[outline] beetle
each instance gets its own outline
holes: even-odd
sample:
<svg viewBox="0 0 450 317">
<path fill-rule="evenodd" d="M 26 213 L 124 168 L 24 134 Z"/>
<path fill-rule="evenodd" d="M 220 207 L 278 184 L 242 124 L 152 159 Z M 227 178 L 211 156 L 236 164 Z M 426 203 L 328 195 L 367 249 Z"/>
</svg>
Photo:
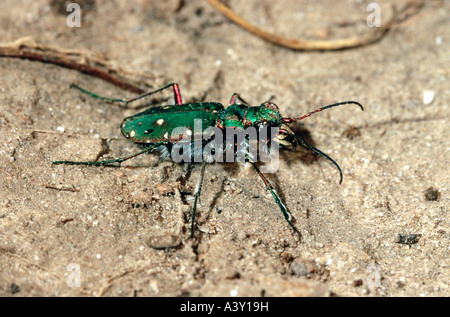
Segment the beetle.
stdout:
<svg viewBox="0 0 450 317">
<path fill-rule="evenodd" d="M 201 162 L 201 172 L 195 189 L 191 220 L 190 236 L 193 237 L 195 217 L 198 199 L 200 196 L 206 163 L 210 163 L 225 152 L 217 151 L 216 147 L 212 148 L 212 142 L 205 142 L 205 133 L 209 135 L 209 140 L 217 140 L 214 145 L 225 143 L 223 139 L 216 137 L 216 132 L 223 132 L 231 130 L 241 132 L 250 128 L 273 128 L 277 129 L 275 137 L 271 138 L 264 136 L 261 143 L 266 152 L 271 153 L 274 148 L 288 149 L 300 146 L 316 153 L 329 160 L 339 170 L 341 184 L 343 177 L 342 172 L 338 164 L 326 154 L 299 137 L 289 128 L 289 124 L 297 122 L 323 110 L 347 104 L 355 104 L 364 110 L 362 105 L 355 101 L 345 101 L 324 106 L 297 118 L 283 117 L 277 105 L 269 100 L 257 106 L 251 106 L 237 93 L 232 94 L 228 108 L 217 102 L 183 103 L 179 87 L 177 83 L 171 83 L 133 98 L 121 99 L 103 97 L 88 91 L 74 84 L 70 86 L 93 97 L 110 102 L 121 102 L 125 105 L 169 88 L 173 89 L 175 105 L 167 105 L 151 107 L 144 111 L 124 119 L 121 125 L 121 132 L 125 138 L 141 146 L 141 150 L 133 154 L 109 160 L 84 162 L 70 161 L 52 161 L 54 165 L 61 164 L 99 166 L 120 163 L 145 153 L 159 151 L 164 159 L 176 151 L 191 159 L 201 158 L 195 162 Z M 258 158 L 249 151 L 248 136 L 238 141 L 233 137 L 232 141 L 226 143 L 226 149 L 231 151 L 235 156 L 240 154 L 245 162 L 249 163 L 261 179 L 275 201 L 292 230 L 297 231 L 291 221 L 291 216 L 269 181 L 256 165 Z M 258 129 L 258 135 L 262 135 Z"/>
</svg>

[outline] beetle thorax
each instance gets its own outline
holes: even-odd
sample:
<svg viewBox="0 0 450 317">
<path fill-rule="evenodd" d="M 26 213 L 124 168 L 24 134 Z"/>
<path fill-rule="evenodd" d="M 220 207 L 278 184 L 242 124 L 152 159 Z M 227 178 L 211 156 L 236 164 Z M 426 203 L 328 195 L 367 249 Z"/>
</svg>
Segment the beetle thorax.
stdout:
<svg viewBox="0 0 450 317">
<path fill-rule="evenodd" d="M 243 118 L 245 126 L 250 126 L 259 127 L 263 126 L 276 127 L 280 127 L 282 123 L 282 118 L 277 105 L 271 102 L 267 101 L 256 107 L 249 107 L 246 112 L 244 118 Z"/>
</svg>

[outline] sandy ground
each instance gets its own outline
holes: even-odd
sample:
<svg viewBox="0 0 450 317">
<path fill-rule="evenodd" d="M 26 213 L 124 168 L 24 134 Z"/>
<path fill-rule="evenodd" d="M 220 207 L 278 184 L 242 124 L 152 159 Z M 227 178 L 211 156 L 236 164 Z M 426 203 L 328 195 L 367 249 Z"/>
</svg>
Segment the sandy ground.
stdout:
<svg viewBox="0 0 450 317">
<path fill-rule="evenodd" d="M 0 296 L 439 296 L 449 296 L 449 136 L 449 1 L 429 1 L 420 13 L 394 28 L 381 42 L 363 48 L 333 52 L 298 52 L 270 45 L 233 24 L 204 1 L 168 1 L 87 1 L 93 5 L 82 8 L 82 28 L 68 28 L 65 13 L 52 1 L 0 1 L 0 32 L 2 42 L 10 42 L 27 35 L 44 44 L 97 52 L 131 72 L 146 72 L 155 78 L 154 87 L 178 81 L 185 103 L 204 99 L 227 104 L 232 93 L 237 92 L 254 105 L 273 97 L 285 116 L 299 116 L 324 104 L 354 99 L 366 106 L 363 113 L 355 105 L 332 109 L 304 120 L 303 131 L 317 147 L 331 156 L 341 165 L 345 179 L 340 186 L 337 172 L 327 160 L 303 152 L 282 154 L 278 172 L 267 175 L 290 211 L 300 235 L 293 235 L 274 201 L 252 169 L 236 164 L 215 164 L 207 166 L 194 239 L 189 239 L 191 200 L 199 172 L 198 166 L 189 172 L 171 161 L 159 162 L 157 155 L 145 155 L 125 163 L 120 167 L 51 166 L 52 159 L 93 160 L 134 153 L 138 147 L 122 138 L 119 128 L 122 119 L 137 112 L 99 101 L 68 87 L 73 83 L 113 98 L 133 95 L 101 80 L 58 66 L 18 59 L 0 58 Z M 232 9 L 263 29 L 290 37 L 332 39 L 367 33 L 367 1 L 306 1 L 228 1 Z M 398 234 L 419 234 L 418 241 L 412 245 L 396 243 Z M 381 2 L 382 24 L 390 15 L 390 8 Z M 424 91 L 434 91 L 432 103 L 424 102 Z M 170 102 L 171 93 L 164 93 L 165 103 Z M 406 1 L 395 1 L 400 8 Z"/>
</svg>

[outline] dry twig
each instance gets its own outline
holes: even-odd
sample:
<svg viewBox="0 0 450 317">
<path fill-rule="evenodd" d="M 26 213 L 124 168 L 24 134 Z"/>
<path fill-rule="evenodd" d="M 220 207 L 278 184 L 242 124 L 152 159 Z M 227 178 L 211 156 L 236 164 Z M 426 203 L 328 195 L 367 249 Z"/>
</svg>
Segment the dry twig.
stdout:
<svg viewBox="0 0 450 317">
<path fill-rule="evenodd" d="M 51 189 L 59 190 L 62 191 L 79 192 L 80 192 L 80 190 L 72 187 L 60 185 L 54 185 L 50 184 L 42 183 L 41 186 Z"/>
<path fill-rule="evenodd" d="M 390 20 L 381 27 L 376 28 L 370 32 L 362 36 L 358 36 L 334 40 L 326 40 L 310 41 L 299 39 L 288 38 L 267 32 L 251 24 L 222 3 L 220 0 L 205 0 L 209 3 L 226 17 L 243 28 L 261 38 L 271 43 L 294 50 L 311 51 L 318 51 L 337 50 L 353 48 L 364 46 L 374 43 L 383 38 L 394 25 L 403 21 L 409 17 L 417 13 L 424 5 L 423 0 L 410 0 L 407 5 L 398 12 L 392 4 L 392 16 Z"/>
<path fill-rule="evenodd" d="M 37 43 L 30 37 L 24 37 L 10 43 L 0 43 L 0 57 L 12 57 L 32 60 L 54 64 L 64 67 L 77 70 L 83 73 L 100 78 L 122 88 L 138 94 L 140 94 L 146 91 L 140 87 L 144 83 L 148 88 L 153 86 L 149 83 L 154 80 L 153 76 L 142 74 L 137 74 L 125 71 L 122 69 L 88 51 L 73 49 L 65 49 Z"/>
</svg>

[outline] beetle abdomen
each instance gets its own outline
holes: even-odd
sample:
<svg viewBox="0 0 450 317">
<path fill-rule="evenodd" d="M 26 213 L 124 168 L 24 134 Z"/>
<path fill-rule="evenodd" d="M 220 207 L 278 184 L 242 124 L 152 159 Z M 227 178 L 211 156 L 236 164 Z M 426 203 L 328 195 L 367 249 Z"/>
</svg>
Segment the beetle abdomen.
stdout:
<svg viewBox="0 0 450 317">
<path fill-rule="evenodd" d="M 153 144 L 163 142 L 173 143 L 178 141 L 183 138 L 183 135 L 192 137 L 201 136 L 205 129 L 212 126 L 216 126 L 217 121 L 224 108 L 221 103 L 195 103 L 191 104 L 163 106 L 150 108 L 145 111 L 124 119 L 121 125 L 122 134 L 128 139 L 135 143 L 142 144 Z"/>
</svg>

